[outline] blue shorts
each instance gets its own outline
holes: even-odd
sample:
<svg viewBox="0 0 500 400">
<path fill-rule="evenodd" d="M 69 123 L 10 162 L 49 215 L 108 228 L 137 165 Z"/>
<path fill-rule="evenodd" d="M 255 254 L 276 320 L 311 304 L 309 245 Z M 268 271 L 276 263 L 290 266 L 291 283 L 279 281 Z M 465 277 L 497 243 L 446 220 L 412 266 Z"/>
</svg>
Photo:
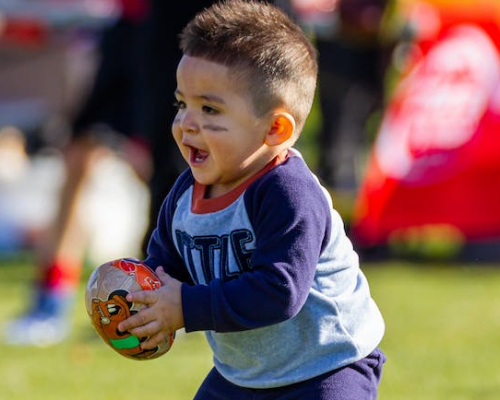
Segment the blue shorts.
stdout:
<svg viewBox="0 0 500 400">
<path fill-rule="evenodd" d="M 314 378 L 288 386 L 268 389 L 253 389 L 241 387 L 231 383 L 221 376 L 215 368 L 210 371 L 195 396 L 194 400 L 314 400 L 376 400 L 378 393 L 378 386 L 381 378 L 382 368 L 386 358 L 381 349 L 377 349 L 363 359 L 347 366 L 324 374 Z"/>
</svg>

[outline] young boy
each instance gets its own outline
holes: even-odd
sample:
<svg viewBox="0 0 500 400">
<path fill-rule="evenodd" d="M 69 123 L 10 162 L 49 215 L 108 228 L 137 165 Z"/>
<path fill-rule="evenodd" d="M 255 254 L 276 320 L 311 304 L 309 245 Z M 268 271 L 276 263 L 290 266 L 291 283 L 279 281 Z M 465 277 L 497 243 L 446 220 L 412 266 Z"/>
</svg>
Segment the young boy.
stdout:
<svg viewBox="0 0 500 400">
<path fill-rule="evenodd" d="M 149 306 L 119 325 L 121 331 L 128 331 L 140 337 L 149 336 L 142 347 L 153 348 L 173 332 L 184 327 L 186 332 L 204 331 L 213 352 L 215 365 L 196 394 L 195 400 L 216 399 L 375 400 L 385 356 L 377 347 L 383 336 L 385 322 L 371 297 L 367 282 L 358 265 L 358 258 L 344 232 L 343 224 L 326 192 L 293 147 L 299 136 L 312 105 L 316 84 L 317 64 L 315 50 L 298 26 L 273 5 L 251 1 L 234 0 L 217 3 L 196 16 L 182 31 L 180 45 L 184 55 L 178 66 L 176 98 L 178 112 L 172 127 L 175 140 L 189 167 L 179 178 L 164 202 L 156 230 L 150 242 L 146 262 L 155 269 L 163 284 L 161 290 L 130 293 L 127 300 L 144 303 Z"/>
</svg>

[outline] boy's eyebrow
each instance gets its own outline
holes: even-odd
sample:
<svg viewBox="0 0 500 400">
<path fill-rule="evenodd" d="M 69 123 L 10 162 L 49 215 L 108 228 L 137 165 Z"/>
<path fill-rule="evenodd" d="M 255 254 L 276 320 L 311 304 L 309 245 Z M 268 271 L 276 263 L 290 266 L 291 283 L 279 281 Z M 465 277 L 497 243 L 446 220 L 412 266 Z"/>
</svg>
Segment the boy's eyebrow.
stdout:
<svg viewBox="0 0 500 400">
<path fill-rule="evenodd" d="M 225 104 L 226 103 L 223 98 L 219 96 L 210 94 L 205 94 L 203 95 L 195 96 L 196 98 L 213 103 Z M 174 94 L 179 96 L 184 97 L 182 92 L 180 90 L 176 89 Z"/>
</svg>

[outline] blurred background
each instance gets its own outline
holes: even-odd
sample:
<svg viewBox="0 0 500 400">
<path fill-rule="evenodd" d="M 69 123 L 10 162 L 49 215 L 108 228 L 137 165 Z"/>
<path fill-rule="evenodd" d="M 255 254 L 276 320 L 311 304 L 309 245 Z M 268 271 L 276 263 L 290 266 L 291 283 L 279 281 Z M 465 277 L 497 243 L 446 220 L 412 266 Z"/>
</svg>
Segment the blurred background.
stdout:
<svg viewBox="0 0 500 400">
<path fill-rule="evenodd" d="M 497 338 L 500 321 L 498 294 L 500 255 L 500 0 L 276 0 L 276 4 L 291 14 L 305 29 L 319 50 L 320 72 L 317 99 L 298 148 L 331 193 L 368 276 L 387 323 L 387 334 L 382 345 L 389 358 L 381 389 L 381 399 L 497 399 L 500 388 L 500 368 L 496 360 L 500 350 Z M 75 123 L 92 93 L 102 63 L 102 37 L 123 18 L 123 6 L 137 14 L 140 1 L 82 0 L 0 0 L 0 289 L 8 299 L 0 312 L 0 325 L 20 313 L 33 297 L 32 284 L 40 274 L 42 257 L 65 208 L 65 187 L 73 181 L 71 165 Z M 46 314 L 38 326 L 39 310 L 27 314 L 35 320 L 23 320 L 22 330 L 31 334 L 17 337 L 18 348 L 0 344 L 4 360 L 0 361 L 0 398 L 8 400 L 66 398 L 68 391 L 81 392 L 76 398 L 108 399 L 119 392 L 122 399 L 134 399 L 142 391 L 111 383 L 136 374 L 138 385 L 149 386 L 151 377 L 173 387 L 170 397 L 152 394 L 150 398 L 189 399 L 211 363 L 201 335 L 180 335 L 171 355 L 141 366 L 116 358 L 93 333 L 79 300 L 70 314 L 62 314 L 74 328 L 61 336 L 47 335 Z M 106 151 L 92 159 L 73 211 L 79 236 L 73 240 L 84 253 L 73 255 L 79 265 L 71 289 L 57 289 L 57 300 L 62 302 L 69 291 L 79 299 L 88 275 L 95 266 L 117 257 L 140 255 L 150 219 L 152 151 L 147 144 L 137 147 L 137 140 L 116 139 L 116 128 L 102 125 L 97 117 L 90 130 L 106 137 Z M 131 58 L 132 64 L 142 64 L 142 58 Z M 109 379 L 95 372 L 106 370 Z M 201 7 L 211 2 L 191 2 Z M 189 369 L 200 359 L 199 369 Z M 40 365 L 52 366 L 42 371 Z"/>
<path fill-rule="evenodd" d="M 62 153 L 70 138 L 71 123 L 89 91 L 99 58 L 98 45 L 101 32 L 115 21 L 119 12 L 116 2 L 103 0 L 59 1 L 0 0 L 0 259 L 25 251 L 32 251 L 40 237 L 55 218 L 60 201 L 58 196 L 66 174 Z M 86 188 L 79 212 L 87 217 L 81 219 L 92 233 L 87 253 L 91 263 L 121 254 L 139 254 L 147 217 L 148 190 L 135 176 L 127 162 L 112 153 L 100 161 Z"/>
</svg>

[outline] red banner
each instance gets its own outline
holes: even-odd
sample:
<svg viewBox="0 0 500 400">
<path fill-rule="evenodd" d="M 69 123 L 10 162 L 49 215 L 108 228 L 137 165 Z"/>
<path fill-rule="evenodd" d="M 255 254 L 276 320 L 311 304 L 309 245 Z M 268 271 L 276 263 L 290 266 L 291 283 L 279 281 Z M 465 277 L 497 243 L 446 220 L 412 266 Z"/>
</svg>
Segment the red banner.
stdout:
<svg viewBox="0 0 500 400">
<path fill-rule="evenodd" d="M 361 247 L 376 246 L 407 238 L 420 229 L 420 234 L 425 235 L 429 232 L 438 232 L 460 242 L 500 239 L 500 61 L 499 52 L 500 36 L 499 21 L 479 10 L 458 21 L 447 14 L 439 16 L 437 34 L 433 37 L 424 34 L 418 43 L 421 55 L 409 72 L 398 84 L 385 112 L 356 202 L 351 232 L 354 241 Z"/>
</svg>

